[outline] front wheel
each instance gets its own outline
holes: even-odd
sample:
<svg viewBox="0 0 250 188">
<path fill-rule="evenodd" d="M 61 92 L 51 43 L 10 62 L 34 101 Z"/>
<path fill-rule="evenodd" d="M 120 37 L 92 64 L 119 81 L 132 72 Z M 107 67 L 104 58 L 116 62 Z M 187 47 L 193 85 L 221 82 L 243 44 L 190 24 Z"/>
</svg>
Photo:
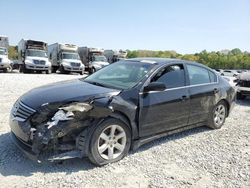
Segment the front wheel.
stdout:
<svg viewBox="0 0 250 188">
<path fill-rule="evenodd" d="M 47 70 L 46 69 L 46 74 L 51 74 L 51 69 Z"/>
<path fill-rule="evenodd" d="M 94 129 L 93 133 L 90 139 L 89 153 L 88 156 L 91 162 L 95 164 L 100 166 L 103 165 L 121 160 L 124 156 L 126 156 L 130 148 L 131 142 L 131 132 L 129 126 L 117 119 L 112 118 L 108 118 L 105 120 L 95 128 Z"/>
<path fill-rule="evenodd" d="M 220 129 L 224 123 L 227 116 L 228 111 L 226 103 L 224 101 L 220 101 L 214 108 L 211 114 L 210 113 L 209 122 L 208 126 L 213 129 Z"/>
</svg>

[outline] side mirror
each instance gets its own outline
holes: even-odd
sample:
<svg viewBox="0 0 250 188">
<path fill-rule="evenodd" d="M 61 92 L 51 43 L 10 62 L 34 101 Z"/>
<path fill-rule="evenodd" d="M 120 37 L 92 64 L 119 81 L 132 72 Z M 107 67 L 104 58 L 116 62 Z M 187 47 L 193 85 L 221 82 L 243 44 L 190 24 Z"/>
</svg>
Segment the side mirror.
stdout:
<svg viewBox="0 0 250 188">
<path fill-rule="evenodd" d="M 155 91 L 162 91 L 166 89 L 166 87 L 164 83 L 160 82 L 151 82 L 148 86 L 144 87 L 144 92 Z"/>
</svg>

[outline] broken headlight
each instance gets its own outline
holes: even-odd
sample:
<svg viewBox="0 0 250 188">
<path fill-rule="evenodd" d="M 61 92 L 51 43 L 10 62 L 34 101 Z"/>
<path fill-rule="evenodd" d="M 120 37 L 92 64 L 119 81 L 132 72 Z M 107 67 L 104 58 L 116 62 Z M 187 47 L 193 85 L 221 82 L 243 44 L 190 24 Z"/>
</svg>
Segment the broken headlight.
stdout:
<svg viewBox="0 0 250 188">
<path fill-rule="evenodd" d="M 73 119 L 75 115 L 74 113 L 77 112 L 86 112 L 93 108 L 92 107 L 90 104 L 86 103 L 73 103 L 66 106 L 60 107 L 59 109 L 54 115 L 51 119 L 51 121 L 47 122 L 48 126 L 48 129 L 58 124 L 59 121 L 64 121 L 71 120 Z"/>
</svg>

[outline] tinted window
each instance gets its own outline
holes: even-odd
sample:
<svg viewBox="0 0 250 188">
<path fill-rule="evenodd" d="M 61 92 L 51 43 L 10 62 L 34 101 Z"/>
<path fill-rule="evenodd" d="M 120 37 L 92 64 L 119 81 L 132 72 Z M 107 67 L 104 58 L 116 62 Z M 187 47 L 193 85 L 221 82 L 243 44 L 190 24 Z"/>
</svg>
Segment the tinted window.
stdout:
<svg viewBox="0 0 250 188">
<path fill-rule="evenodd" d="M 171 65 L 159 71 L 151 81 L 152 82 L 163 82 L 166 86 L 167 88 L 171 88 L 180 87 L 185 85 L 185 81 L 184 70 L 183 65 Z"/>
<path fill-rule="evenodd" d="M 210 81 L 213 82 L 217 82 L 217 78 L 216 74 L 211 71 L 209 71 Z"/>
<path fill-rule="evenodd" d="M 191 85 L 203 84 L 210 83 L 210 79 L 208 70 L 204 68 L 197 66 L 191 65 L 187 65 L 188 72 L 189 76 L 190 84 Z"/>
</svg>

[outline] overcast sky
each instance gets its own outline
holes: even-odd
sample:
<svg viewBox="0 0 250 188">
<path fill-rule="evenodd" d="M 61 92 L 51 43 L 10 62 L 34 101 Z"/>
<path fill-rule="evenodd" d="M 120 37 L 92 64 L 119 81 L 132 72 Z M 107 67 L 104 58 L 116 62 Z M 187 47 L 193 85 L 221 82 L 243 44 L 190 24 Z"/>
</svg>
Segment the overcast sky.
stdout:
<svg viewBox="0 0 250 188">
<path fill-rule="evenodd" d="M 76 44 L 80 46 L 99 47 L 107 49 L 129 49 L 174 50 L 180 53 L 192 53 L 199 52 L 205 49 L 209 51 L 216 50 L 238 48 L 244 51 L 250 51 L 250 0 L 166 0 L 103 0 L 96 1 L 72 0 L 68 1 L 58 0 L 44 0 L 40 1 L 22 0 L 0 0 L 0 15 L 1 19 L 0 34 L 9 36 L 10 44 L 15 45 L 23 38 L 41 40 L 51 43 L 58 42 Z"/>
</svg>

